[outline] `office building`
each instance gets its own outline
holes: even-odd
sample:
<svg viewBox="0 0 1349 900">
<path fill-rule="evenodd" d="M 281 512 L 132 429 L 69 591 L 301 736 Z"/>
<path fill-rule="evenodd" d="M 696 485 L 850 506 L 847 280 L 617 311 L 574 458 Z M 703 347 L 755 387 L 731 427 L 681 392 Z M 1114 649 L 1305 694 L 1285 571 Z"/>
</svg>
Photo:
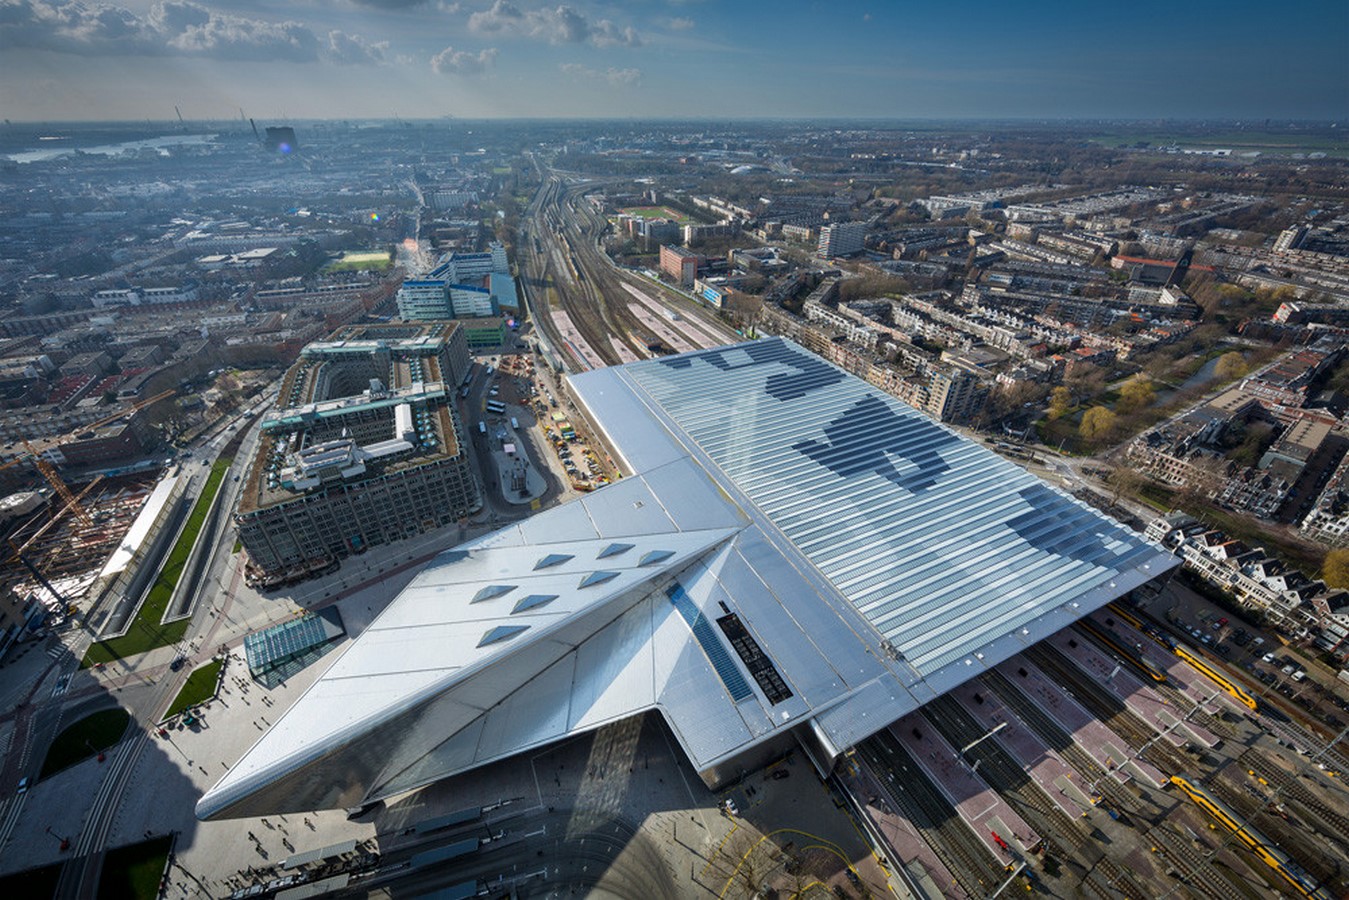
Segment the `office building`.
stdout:
<svg viewBox="0 0 1349 900">
<path fill-rule="evenodd" d="M 1020 468 L 786 340 L 772 339 L 600 369 L 571 377 L 573 395 L 631 476 L 436 557 L 198 804 L 198 817 L 219 818 L 362 806 L 639 715 L 660 714 L 693 767 L 708 785 L 722 785 L 795 748 L 822 774 L 856 742 L 1177 565 L 1176 558 Z"/>
<path fill-rule="evenodd" d="M 464 331 L 456 323 L 364 325 L 343 328 L 326 341 L 307 345 L 283 381 L 277 407 L 262 421 L 258 453 L 249 468 L 235 517 L 240 539 L 248 555 L 248 575 L 256 582 L 268 584 L 318 571 L 349 554 L 454 522 L 481 507 L 480 492 L 462 442 L 462 428 L 450 399 L 470 365 Z"/>
</svg>

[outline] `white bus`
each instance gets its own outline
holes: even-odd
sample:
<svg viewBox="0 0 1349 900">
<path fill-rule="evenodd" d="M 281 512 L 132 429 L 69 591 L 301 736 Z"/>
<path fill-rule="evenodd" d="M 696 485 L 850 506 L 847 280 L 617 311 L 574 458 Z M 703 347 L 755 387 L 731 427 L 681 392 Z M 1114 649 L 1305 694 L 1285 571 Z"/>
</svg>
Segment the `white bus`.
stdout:
<svg viewBox="0 0 1349 900">
<path fill-rule="evenodd" d="M 486 409 L 490 412 L 496 414 L 503 414 L 505 411 L 505 405 L 498 401 L 489 400 L 486 404 Z"/>
</svg>

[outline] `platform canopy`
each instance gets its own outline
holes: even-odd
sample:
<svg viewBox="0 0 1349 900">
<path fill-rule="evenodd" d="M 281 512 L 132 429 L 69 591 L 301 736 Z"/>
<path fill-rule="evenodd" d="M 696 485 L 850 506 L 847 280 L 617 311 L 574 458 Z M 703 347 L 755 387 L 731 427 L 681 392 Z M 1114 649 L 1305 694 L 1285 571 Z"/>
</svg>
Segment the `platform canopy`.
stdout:
<svg viewBox="0 0 1349 900">
<path fill-rule="evenodd" d="M 571 378 L 572 392 L 628 470 L 638 474 L 437 556 L 197 806 L 206 819 L 356 805 L 397 794 L 646 711 L 662 714 L 694 767 L 710 784 L 734 775 L 766 748 L 799 739 L 823 762 L 924 703 L 1176 565 L 1174 558 L 1084 504 L 788 341 L 772 339 L 598 370 Z"/>
</svg>

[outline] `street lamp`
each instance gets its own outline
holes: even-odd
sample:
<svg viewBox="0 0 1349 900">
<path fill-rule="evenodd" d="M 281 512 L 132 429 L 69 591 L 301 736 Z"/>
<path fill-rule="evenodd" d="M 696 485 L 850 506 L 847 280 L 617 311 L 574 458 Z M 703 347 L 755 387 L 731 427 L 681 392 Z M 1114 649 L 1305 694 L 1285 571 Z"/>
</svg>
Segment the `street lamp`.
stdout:
<svg viewBox="0 0 1349 900">
<path fill-rule="evenodd" d="M 51 826 L 47 826 L 44 831 L 59 841 L 59 848 L 61 851 L 65 851 L 69 850 L 71 843 L 69 837 L 63 837 L 52 831 Z"/>
</svg>

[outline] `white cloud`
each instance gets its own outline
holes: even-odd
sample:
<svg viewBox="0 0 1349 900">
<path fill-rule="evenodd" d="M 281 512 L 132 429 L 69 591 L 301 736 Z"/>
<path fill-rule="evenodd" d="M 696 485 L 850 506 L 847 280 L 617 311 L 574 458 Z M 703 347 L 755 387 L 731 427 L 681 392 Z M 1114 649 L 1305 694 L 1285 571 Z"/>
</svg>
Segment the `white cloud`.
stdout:
<svg viewBox="0 0 1349 900">
<path fill-rule="evenodd" d="M 688 30 L 692 29 L 696 26 L 696 22 L 692 18 L 686 17 L 673 17 L 664 21 L 665 27 L 671 30 Z"/>
<path fill-rule="evenodd" d="M 357 35 L 350 35 L 338 30 L 332 30 L 328 34 L 329 44 L 326 57 L 334 63 L 352 65 L 382 65 L 389 59 L 389 43 L 385 41 L 372 43 Z"/>
<path fill-rule="evenodd" d="M 431 67 L 438 74 L 476 75 L 484 73 L 493 66 L 498 52 L 496 48 L 487 48 L 475 54 L 469 51 L 456 50 L 452 47 L 447 47 L 431 59 Z"/>
<path fill-rule="evenodd" d="M 579 80 L 602 80 L 614 86 L 632 86 L 638 84 L 642 76 L 641 70 L 634 68 L 620 68 L 610 67 L 602 71 L 577 63 L 564 63 L 558 67 L 563 73 Z"/>
<path fill-rule="evenodd" d="M 0 0 L 0 47 L 42 49 L 65 53 L 106 56 L 182 56 L 234 60 L 312 62 L 324 59 L 345 63 L 376 63 L 384 58 L 384 46 L 338 32 L 331 32 L 326 42 L 307 26 L 295 21 L 274 22 L 217 12 L 190 0 L 162 0 L 142 15 L 125 7 L 101 3 L 90 5 L 70 0 Z"/>
<path fill-rule="evenodd" d="M 642 45 L 643 41 L 632 26 L 619 26 L 606 19 L 592 21 L 573 8 L 565 5 L 523 11 L 508 0 L 494 0 L 492 7 L 469 15 L 468 26 L 475 33 L 544 40 L 554 44 L 589 43 L 597 47 L 622 46 L 634 47 Z"/>
</svg>

